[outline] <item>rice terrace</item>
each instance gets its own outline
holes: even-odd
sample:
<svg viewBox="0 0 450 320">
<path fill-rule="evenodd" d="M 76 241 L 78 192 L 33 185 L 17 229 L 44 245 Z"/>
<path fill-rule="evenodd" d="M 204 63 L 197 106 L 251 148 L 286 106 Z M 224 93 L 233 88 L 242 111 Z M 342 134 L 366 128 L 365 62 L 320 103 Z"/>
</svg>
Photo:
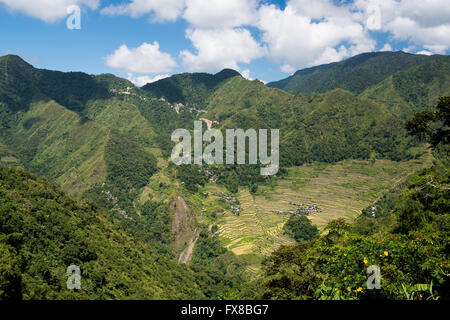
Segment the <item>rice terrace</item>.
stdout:
<svg viewBox="0 0 450 320">
<path fill-rule="evenodd" d="M 168 0 L 48 0 L 44 1 L 0 0 L 0 303 L 14 312 L 48 306 L 40 302 L 51 300 L 96 306 L 89 301 L 145 300 L 128 308 L 124 304 L 108 303 L 108 311 L 133 310 L 139 306 L 170 319 L 206 318 L 281 319 L 286 311 L 297 313 L 309 307 L 338 314 L 341 308 L 350 307 L 348 314 L 361 314 L 345 301 L 328 305 L 328 300 L 353 300 L 373 302 L 384 312 L 382 301 L 423 300 L 402 306 L 413 314 L 418 307 L 430 306 L 434 313 L 450 299 L 450 8 L 448 0 Z"/>
</svg>

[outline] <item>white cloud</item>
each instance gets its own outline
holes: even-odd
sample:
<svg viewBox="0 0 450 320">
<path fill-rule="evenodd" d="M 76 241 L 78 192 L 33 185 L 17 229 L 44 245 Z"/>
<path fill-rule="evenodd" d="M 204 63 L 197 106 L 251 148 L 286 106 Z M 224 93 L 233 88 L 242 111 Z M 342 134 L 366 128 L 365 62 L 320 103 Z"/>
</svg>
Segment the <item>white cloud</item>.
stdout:
<svg viewBox="0 0 450 320">
<path fill-rule="evenodd" d="M 369 35 L 366 29 L 360 22 L 362 18 L 361 14 L 354 13 L 349 6 L 336 6 L 329 0 L 319 0 L 312 2 L 304 0 L 293 0 L 288 2 L 286 7 L 283 11 L 274 5 L 264 5 L 259 10 L 258 28 L 262 31 L 262 38 L 268 47 L 268 58 L 275 63 L 280 63 L 282 71 L 291 73 L 299 68 L 342 60 L 346 57 L 373 50 L 376 43 Z"/>
<path fill-rule="evenodd" d="M 250 71 L 249 69 L 245 69 L 241 71 L 241 73 L 242 77 L 243 77 L 248 80 L 254 80 L 254 79 L 250 77 Z"/>
<path fill-rule="evenodd" d="M 434 45 L 425 45 L 423 46 L 424 48 L 429 50 L 434 53 L 439 54 L 445 54 L 445 52 L 449 49 L 449 45 L 443 44 L 438 44 Z"/>
<path fill-rule="evenodd" d="M 146 15 L 150 15 L 152 21 L 162 22 L 163 21 L 175 21 L 182 13 L 185 7 L 185 0 L 133 0 L 130 2 L 115 6 L 116 5 L 111 5 L 101 10 L 101 14 L 112 15 L 127 15 L 136 18 Z"/>
<path fill-rule="evenodd" d="M 130 49 L 125 45 L 123 45 L 112 54 L 107 56 L 105 59 L 107 65 L 112 68 L 129 72 L 143 74 L 149 74 L 167 72 L 171 71 L 177 64 L 170 54 L 166 53 L 160 51 L 159 43 L 155 41 L 153 44 L 143 43 L 140 47 Z"/>
<path fill-rule="evenodd" d="M 448 0 L 355 0 L 355 8 L 362 12 L 366 12 L 369 6 L 379 8 L 380 16 L 381 31 L 387 32 L 391 34 L 392 38 L 396 40 L 407 41 L 410 47 L 418 47 L 427 49 L 432 52 L 437 53 L 444 53 L 450 49 L 450 8 Z"/>
<path fill-rule="evenodd" d="M 447 0 L 374 0 L 370 0 L 375 4 L 380 6 L 382 16 L 384 21 L 392 20 L 396 17 L 407 17 L 415 21 L 422 27 L 431 27 L 449 23 L 450 17 L 450 7 Z"/>
<path fill-rule="evenodd" d="M 128 78 L 129 81 L 133 82 L 136 86 L 141 87 L 149 83 L 155 82 L 162 79 L 169 77 L 171 75 L 166 74 L 162 74 L 158 75 L 152 77 L 148 75 L 136 76 L 132 73 L 129 73 L 127 78 Z"/>
<path fill-rule="evenodd" d="M 292 10 L 296 15 L 308 17 L 317 21 L 324 20 L 333 20 L 334 22 L 347 23 L 356 19 L 357 16 L 350 12 L 348 6 L 336 6 L 332 1 L 326 0 L 317 0 L 313 1 L 307 0 L 291 0 L 287 2 L 288 10 Z"/>
<path fill-rule="evenodd" d="M 72 5 L 86 6 L 89 8 L 94 10 L 98 8 L 100 0 L 42 0 L 38 1 L 22 0 L 0 0 L 0 3 L 5 4 L 7 8 L 14 12 L 20 12 L 32 17 L 40 19 L 48 23 L 55 22 L 68 16 L 67 8 Z"/>
<path fill-rule="evenodd" d="M 450 48 L 450 7 L 447 0 L 357 0 L 353 3 L 349 2 L 337 6 L 333 0 L 289 0 L 284 10 L 274 5 L 263 4 L 258 10 L 258 22 L 256 26 L 262 31 L 262 41 L 267 44 L 268 52 L 267 56 L 272 62 L 281 64 L 281 71 L 291 73 L 300 68 L 341 60 L 347 57 L 374 50 L 377 43 L 368 30 L 387 32 L 392 40 L 398 40 L 407 41 L 409 49 L 437 53 L 446 53 Z M 385 43 L 381 51 L 393 50 L 391 44 Z"/>
<path fill-rule="evenodd" d="M 241 26 L 246 26 L 255 25 L 257 18 L 257 8 L 260 0 L 210 0 L 206 1 L 202 0 L 186 0 L 186 9 L 182 17 L 191 25 L 186 32 L 186 37 L 191 40 L 192 44 L 196 50 L 195 53 L 185 50 L 179 53 L 185 67 L 190 71 L 216 71 L 225 68 L 230 68 L 240 71 L 239 63 L 249 64 L 254 59 L 262 57 L 265 53 L 264 48 L 254 39 L 249 31 Z M 249 69 L 244 69 L 243 74 L 249 73 Z"/>
<path fill-rule="evenodd" d="M 423 51 L 416 52 L 416 54 L 427 55 L 428 55 L 428 56 L 433 54 L 432 52 L 425 50 L 421 50 Z"/>
<path fill-rule="evenodd" d="M 392 46 L 388 43 L 383 44 L 385 45 L 378 51 L 393 51 L 393 50 Z"/>
<path fill-rule="evenodd" d="M 240 72 L 242 76 L 243 77 L 248 80 L 253 81 L 253 80 L 257 80 L 263 83 L 263 84 L 267 84 L 268 82 L 263 80 L 252 77 L 250 75 L 251 72 L 249 68 L 245 69 Z"/>
<path fill-rule="evenodd" d="M 325 0 L 287 0 L 284 10 L 266 0 L 121 0 L 115 5 L 108 5 L 101 10 L 102 15 L 127 15 L 134 18 L 149 17 L 152 22 L 173 21 L 182 18 L 189 24 L 185 36 L 191 40 L 194 50 L 182 50 L 179 55 L 188 71 L 215 71 L 227 67 L 239 70 L 242 64 L 249 64 L 252 60 L 265 56 L 271 61 L 280 65 L 282 71 L 291 73 L 300 68 L 336 61 L 381 47 L 383 43 L 377 44 L 370 31 L 389 33 L 389 39 L 379 51 L 390 51 L 396 40 L 406 42 L 404 51 L 427 53 L 446 53 L 450 48 L 450 7 L 447 0 L 363 0 L 345 1 Z M 177 65 L 172 56 L 159 50 L 159 44 L 155 42 L 131 49 L 124 45 L 106 58 L 106 62 L 110 67 L 144 75 L 133 78 L 137 81 L 153 79 L 149 74 L 168 73 Z M 12 12 L 20 12 L 47 22 L 55 22 L 68 16 L 67 8 L 74 4 L 94 10 L 100 6 L 100 0 L 0 0 Z M 256 29 L 260 31 L 260 39 L 256 40 L 252 35 Z"/>
<path fill-rule="evenodd" d="M 235 29 L 188 29 L 186 35 L 192 42 L 198 54 L 194 54 L 187 50 L 181 51 L 180 56 L 186 69 L 190 71 L 216 71 L 225 68 L 231 68 L 236 70 L 240 70 L 238 63 L 248 64 L 254 59 L 261 58 L 264 54 L 264 49 L 260 46 L 247 29 L 239 28 Z"/>
<path fill-rule="evenodd" d="M 258 0 L 206 0 L 186 0 L 186 9 L 182 17 L 189 22 L 191 26 L 198 28 L 223 28 L 238 27 L 240 26 L 254 24 L 256 17 L 256 12 L 258 4 Z"/>
<path fill-rule="evenodd" d="M 450 24 L 430 27 L 422 27 L 415 21 L 407 17 L 397 17 L 396 19 L 388 23 L 385 28 L 390 31 L 396 39 L 413 42 L 412 43 L 422 47 L 427 48 L 437 53 L 444 53 L 450 46 Z"/>
</svg>

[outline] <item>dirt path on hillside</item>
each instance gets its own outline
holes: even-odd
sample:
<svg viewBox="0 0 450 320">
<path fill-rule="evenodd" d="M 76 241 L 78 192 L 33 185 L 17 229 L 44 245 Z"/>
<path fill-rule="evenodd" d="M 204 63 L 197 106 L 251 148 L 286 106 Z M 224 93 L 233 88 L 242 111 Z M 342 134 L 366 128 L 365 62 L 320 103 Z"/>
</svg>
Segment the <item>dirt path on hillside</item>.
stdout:
<svg viewBox="0 0 450 320">
<path fill-rule="evenodd" d="M 182 196 L 177 196 L 171 200 L 170 208 L 172 216 L 172 225 L 171 230 L 175 237 L 175 251 L 178 257 L 178 262 L 186 264 L 191 260 L 194 247 L 198 239 L 200 232 L 194 214 L 185 201 Z"/>
<path fill-rule="evenodd" d="M 199 237 L 199 230 L 196 230 L 194 236 L 191 240 L 188 246 L 183 250 L 179 256 L 178 261 L 180 263 L 186 264 L 191 260 L 194 247 Z"/>
</svg>

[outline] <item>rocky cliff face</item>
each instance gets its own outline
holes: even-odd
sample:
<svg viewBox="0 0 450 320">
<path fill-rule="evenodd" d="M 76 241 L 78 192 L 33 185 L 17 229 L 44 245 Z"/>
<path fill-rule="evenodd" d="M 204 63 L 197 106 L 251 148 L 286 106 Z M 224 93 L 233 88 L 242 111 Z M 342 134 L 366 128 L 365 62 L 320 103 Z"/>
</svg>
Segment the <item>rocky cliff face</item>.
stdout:
<svg viewBox="0 0 450 320">
<path fill-rule="evenodd" d="M 178 196 L 171 200 L 170 205 L 172 220 L 171 230 L 175 237 L 175 252 L 180 263 L 187 263 L 190 261 L 194 247 L 199 235 L 199 230 L 195 216 L 185 201 L 183 197 Z"/>
</svg>

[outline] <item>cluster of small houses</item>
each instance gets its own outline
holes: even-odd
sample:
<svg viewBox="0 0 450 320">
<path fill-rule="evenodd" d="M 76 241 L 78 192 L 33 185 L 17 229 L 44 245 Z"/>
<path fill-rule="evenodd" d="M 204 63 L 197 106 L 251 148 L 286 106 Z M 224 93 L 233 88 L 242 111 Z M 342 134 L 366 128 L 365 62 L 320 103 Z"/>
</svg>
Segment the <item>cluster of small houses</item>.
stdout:
<svg viewBox="0 0 450 320">
<path fill-rule="evenodd" d="M 184 109 L 186 109 L 190 112 L 192 113 L 194 112 L 198 113 L 202 112 L 205 113 L 208 111 L 204 110 L 198 110 L 194 108 L 187 106 L 189 105 L 184 105 L 183 103 L 179 103 L 171 104 L 169 102 L 168 103 L 164 97 L 157 99 L 162 102 L 167 102 L 171 107 L 171 108 L 175 110 L 177 114 L 184 111 Z"/>
<path fill-rule="evenodd" d="M 132 95 L 132 91 L 131 93 L 132 87 L 127 87 L 126 90 L 119 90 L 114 88 L 110 89 L 111 94 L 112 93 L 128 95 Z"/>
<path fill-rule="evenodd" d="M 202 113 L 206 113 L 209 111 L 202 109 L 197 109 L 193 107 L 191 107 L 187 104 L 179 103 L 172 104 L 168 103 L 164 97 L 162 97 L 158 100 L 162 102 L 167 102 L 172 109 L 174 109 L 177 114 L 187 109 L 190 113 L 195 113 L 199 114 Z M 199 120 L 204 121 L 206 125 L 208 130 L 212 129 L 213 124 L 220 124 L 220 122 L 216 120 L 211 120 L 204 118 L 199 118 Z"/>
<path fill-rule="evenodd" d="M 156 100 L 163 102 L 167 102 L 168 105 L 173 109 L 174 109 L 177 114 L 187 109 L 189 112 L 194 113 L 206 113 L 209 111 L 201 109 L 200 110 L 189 106 L 182 103 L 178 103 L 172 104 L 167 101 L 164 97 L 162 97 Z M 148 98 L 142 96 L 137 94 L 134 92 L 132 92 L 133 87 L 126 87 L 128 88 L 122 90 L 113 88 L 112 87 L 109 91 L 114 94 L 122 95 L 135 96 L 140 98 L 146 101 Z M 201 118 L 203 119 L 199 119 L 203 121 L 207 124 L 209 130 L 211 128 L 213 123 L 220 123 L 217 121 L 211 121 L 207 119 Z M 151 100 L 155 100 L 157 99 L 151 98 L 149 99 Z"/>
<path fill-rule="evenodd" d="M 223 195 L 219 193 L 220 194 L 216 194 L 222 198 L 226 203 L 230 204 L 230 208 L 234 215 L 239 216 L 241 212 L 242 209 L 235 196 Z"/>
<path fill-rule="evenodd" d="M 288 203 L 291 205 L 297 206 L 298 208 L 294 210 L 286 211 L 270 210 L 269 212 L 280 214 L 305 215 L 307 216 L 311 214 L 322 212 L 322 208 L 316 205 L 312 205 L 298 204 L 290 202 Z M 221 193 L 215 193 L 216 196 L 218 196 L 227 203 L 230 204 L 230 208 L 234 215 L 239 216 L 242 210 L 242 209 L 237 199 L 237 197 L 229 195 L 225 195 Z M 203 194 L 206 195 L 208 194 Z"/>
<path fill-rule="evenodd" d="M 115 94 L 122 95 L 134 96 L 140 98 L 140 99 L 145 101 L 149 99 L 147 98 L 137 94 L 134 92 L 132 92 L 133 87 L 127 87 L 125 90 L 121 90 L 113 88 L 109 90 L 110 92 Z"/>
<path fill-rule="evenodd" d="M 204 173 L 208 176 L 209 182 L 213 182 L 213 183 L 217 181 L 217 177 L 215 176 L 213 172 L 207 169 L 204 169 Z M 203 169 L 201 168 L 198 170 L 200 171 Z"/>
<path fill-rule="evenodd" d="M 270 210 L 270 212 L 280 214 L 305 215 L 307 216 L 314 213 L 318 213 L 322 211 L 322 208 L 316 205 L 294 204 L 296 203 L 289 202 L 290 205 L 294 205 L 299 207 L 298 208 L 294 210 L 286 211 Z"/>
<path fill-rule="evenodd" d="M 163 97 L 162 97 L 158 99 L 158 101 L 163 102 L 167 102 L 170 107 L 175 110 L 177 114 L 184 111 L 186 108 L 189 112 L 194 113 L 206 113 L 209 111 L 201 109 L 197 109 L 193 107 L 191 107 L 187 104 L 180 103 L 171 104 Z"/>
<path fill-rule="evenodd" d="M 129 220 L 133 220 L 133 218 L 127 215 L 126 211 L 120 208 L 117 203 L 118 201 L 117 197 L 116 197 L 109 191 L 102 190 L 101 193 L 105 194 L 108 200 L 111 201 L 114 206 L 111 210 L 112 211 L 116 211 L 120 214 L 126 219 Z M 106 184 L 104 183 L 103 182 L 102 187 Z"/>
</svg>

